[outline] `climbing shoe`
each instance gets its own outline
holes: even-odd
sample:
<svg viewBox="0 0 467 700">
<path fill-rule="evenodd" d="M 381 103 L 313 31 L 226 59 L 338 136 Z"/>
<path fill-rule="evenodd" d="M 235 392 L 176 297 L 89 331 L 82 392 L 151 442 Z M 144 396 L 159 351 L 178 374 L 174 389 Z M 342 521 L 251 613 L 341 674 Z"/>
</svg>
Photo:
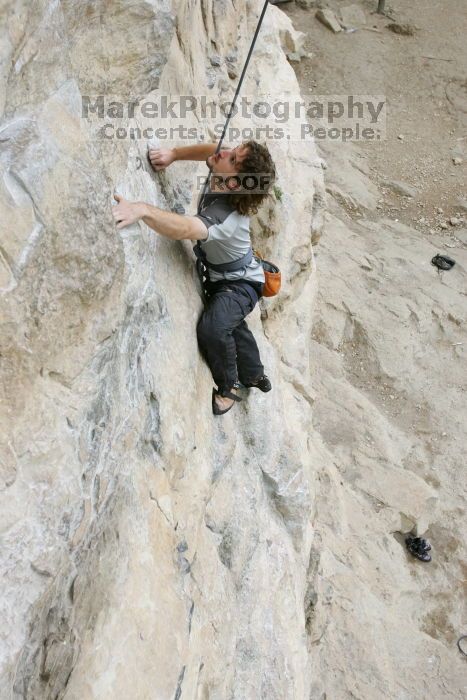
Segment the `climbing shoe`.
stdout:
<svg viewBox="0 0 467 700">
<path fill-rule="evenodd" d="M 226 390 L 220 391 L 213 388 L 212 393 L 212 408 L 214 415 L 222 415 L 228 412 L 234 406 L 235 402 L 241 402 L 242 398 L 232 392 Z M 219 396 L 231 399 L 234 402 L 227 408 L 222 410 L 218 405 L 215 399 L 216 396 Z M 235 384 L 233 388 L 238 389 L 238 384 Z"/>
<path fill-rule="evenodd" d="M 271 382 L 265 374 L 253 383 L 243 384 L 246 388 L 256 388 L 260 389 L 264 393 L 269 392 L 272 388 Z"/>
<path fill-rule="evenodd" d="M 431 561 L 431 555 L 427 553 L 431 550 L 431 546 L 428 541 L 422 538 L 408 536 L 405 541 L 408 551 L 415 557 L 422 561 L 427 562 Z"/>
</svg>

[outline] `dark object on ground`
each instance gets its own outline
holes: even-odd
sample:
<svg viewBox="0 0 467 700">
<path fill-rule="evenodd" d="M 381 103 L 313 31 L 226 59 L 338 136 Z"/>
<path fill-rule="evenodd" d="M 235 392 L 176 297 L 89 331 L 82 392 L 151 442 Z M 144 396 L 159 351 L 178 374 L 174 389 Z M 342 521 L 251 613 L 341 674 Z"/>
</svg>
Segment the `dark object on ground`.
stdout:
<svg viewBox="0 0 467 700">
<path fill-rule="evenodd" d="M 391 31 L 397 34 L 407 36 L 412 36 L 416 33 L 414 27 L 408 24 L 391 23 L 385 26 Z"/>
<path fill-rule="evenodd" d="M 269 392 L 272 388 L 271 382 L 267 376 L 263 374 L 263 376 L 259 378 L 256 382 L 243 385 L 247 388 L 256 388 L 260 389 L 264 393 Z"/>
<path fill-rule="evenodd" d="M 228 412 L 235 404 L 235 402 L 241 402 L 242 400 L 239 396 L 229 391 L 225 390 L 221 392 L 213 388 L 212 395 L 212 408 L 214 415 L 222 415 Z M 214 397 L 218 395 L 227 398 L 232 399 L 234 403 L 226 409 L 222 410 L 219 408 Z"/>
<path fill-rule="evenodd" d="M 432 258 L 431 263 L 440 270 L 449 271 L 455 264 L 455 260 L 454 260 L 448 256 L 438 254 Z"/>
<path fill-rule="evenodd" d="M 387 0 L 378 0 L 378 4 L 377 13 L 382 14 L 384 14 L 385 6 L 385 1 Z"/>
<path fill-rule="evenodd" d="M 457 644 L 459 651 L 465 656 L 467 656 L 467 651 L 465 651 L 462 647 L 461 643 L 463 640 L 467 640 L 467 635 L 463 635 L 458 639 Z"/>
<path fill-rule="evenodd" d="M 291 0 L 269 0 L 269 3 L 273 5 L 276 5 L 291 2 Z"/>
<path fill-rule="evenodd" d="M 405 541 L 408 551 L 415 557 L 422 561 L 427 562 L 431 561 L 431 556 L 427 553 L 431 550 L 431 546 L 428 541 L 422 538 L 408 536 Z"/>
</svg>

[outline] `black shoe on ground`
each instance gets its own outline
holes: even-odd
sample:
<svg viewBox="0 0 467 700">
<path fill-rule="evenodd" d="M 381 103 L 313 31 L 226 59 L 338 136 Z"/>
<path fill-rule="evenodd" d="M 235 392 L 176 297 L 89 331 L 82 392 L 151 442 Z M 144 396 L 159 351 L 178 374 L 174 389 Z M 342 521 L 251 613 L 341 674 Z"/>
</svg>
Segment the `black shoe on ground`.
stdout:
<svg viewBox="0 0 467 700">
<path fill-rule="evenodd" d="M 431 555 L 427 553 L 431 549 L 431 545 L 425 540 L 421 538 L 415 537 L 417 538 L 407 537 L 405 541 L 408 550 L 412 555 L 422 561 L 427 562 L 431 562 Z"/>
<path fill-rule="evenodd" d="M 431 546 L 429 542 L 425 539 L 416 537 L 418 538 L 413 538 L 412 544 L 420 551 L 424 552 L 429 551 L 431 550 Z"/>
<path fill-rule="evenodd" d="M 265 374 L 253 383 L 243 384 L 246 388 L 256 388 L 260 389 L 263 393 L 269 392 L 272 388 L 271 382 Z"/>
</svg>

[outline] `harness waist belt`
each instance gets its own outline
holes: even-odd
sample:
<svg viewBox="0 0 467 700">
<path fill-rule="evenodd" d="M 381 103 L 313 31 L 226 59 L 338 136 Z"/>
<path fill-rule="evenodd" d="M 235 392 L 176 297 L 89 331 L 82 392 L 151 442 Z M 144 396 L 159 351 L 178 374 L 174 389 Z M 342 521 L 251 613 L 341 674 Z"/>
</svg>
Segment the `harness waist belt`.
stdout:
<svg viewBox="0 0 467 700">
<path fill-rule="evenodd" d="M 217 272 L 233 272 L 249 266 L 253 258 L 253 250 L 250 248 L 248 252 L 241 258 L 228 262 L 215 264 L 208 261 L 204 252 L 198 243 L 194 248 L 195 255 L 199 259 L 210 269 Z"/>
</svg>

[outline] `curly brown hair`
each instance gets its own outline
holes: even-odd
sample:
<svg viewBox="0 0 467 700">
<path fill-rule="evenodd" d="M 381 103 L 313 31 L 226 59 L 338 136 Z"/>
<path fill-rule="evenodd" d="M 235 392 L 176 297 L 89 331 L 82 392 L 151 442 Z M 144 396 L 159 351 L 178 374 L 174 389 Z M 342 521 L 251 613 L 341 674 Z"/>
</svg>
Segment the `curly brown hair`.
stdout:
<svg viewBox="0 0 467 700">
<path fill-rule="evenodd" d="M 257 184 L 253 191 L 243 191 L 237 194 L 231 194 L 231 200 L 236 210 L 242 215 L 251 215 L 256 213 L 262 203 L 267 197 L 276 177 L 276 171 L 274 163 L 267 147 L 255 141 L 251 140 L 243 143 L 242 145 L 248 148 L 246 155 L 241 164 L 241 173 L 247 177 L 257 174 L 259 177 Z"/>
</svg>

